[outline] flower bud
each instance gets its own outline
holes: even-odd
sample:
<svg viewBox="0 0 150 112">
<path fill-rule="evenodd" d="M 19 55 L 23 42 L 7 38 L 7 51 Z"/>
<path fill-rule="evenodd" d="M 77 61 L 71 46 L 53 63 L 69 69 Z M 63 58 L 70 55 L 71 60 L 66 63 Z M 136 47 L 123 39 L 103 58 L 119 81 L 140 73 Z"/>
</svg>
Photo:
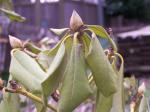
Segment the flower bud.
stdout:
<svg viewBox="0 0 150 112">
<path fill-rule="evenodd" d="M 2 87 L 4 83 L 4 82 L 0 77 L 0 87 Z"/>
<path fill-rule="evenodd" d="M 22 41 L 19 39 L 13 36 L 9 35 L 9 39 L 11 47 L 14 48 L 21 48 L 23 45 Z"/>
<path fill-rule="evenodd" d="M 78 13 L 74 10 L 70 19 L 70 28 L 74 31 L 78 30 L 83 24 L 83 22 L 81 18 Z"/>
<path fill-rule="evenodd" d="M 21 86 L 14 80 L 10 80 L 9 83 L 12 89 L 16 90 L 21 89 Z"/>
<path fill-rule="evenodd" d="M 143 94 L 145 91 L 146 89 L 144 81 L 139 87 L 138 89 L 138 93 Z"/>
</svg>

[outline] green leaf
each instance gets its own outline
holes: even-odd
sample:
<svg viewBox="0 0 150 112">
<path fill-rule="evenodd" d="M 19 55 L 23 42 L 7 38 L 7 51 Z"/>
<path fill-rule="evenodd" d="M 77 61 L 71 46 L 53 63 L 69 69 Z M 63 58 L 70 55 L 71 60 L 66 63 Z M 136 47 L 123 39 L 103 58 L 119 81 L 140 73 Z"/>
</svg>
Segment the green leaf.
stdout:
<svg viewBox="0 0 150 112">
<path fill-rule="evenodd" d="M 21 16 L 17 13 L 13 11 L 4 9 L 1 8 L 0 11 L 1 11 L 5 14 L 10 18 L 10 20 L 14 21 L 23 22 L 25 21 L 25 18 L 22 16 Z"/>
<path fill-rule="evenodd" d="M 69 30 L 69 28 L 65 28 L 59 29 L 50 28 L 50 31 L 57 35 L 58 36 L 62 35 L 64 33 Z"/>
<path fill-rule="evenodd" d="M 41 81 L 46 77 L 46 73 L 42 70 L 35 60 L 35 59 L 32 58 L 28 55 L 22 51 L 16 49 L 12 51 L 12 55 L 10 67 L 10 72 L 15 79 L 17 80 L 28 89 L 34 92 L 41 92 L 42 88 L 41 90 Z"/>
<path fill-rule="evenodd" d="M 64 80 L 63 78 L 62 86 L 60 94 L 60 99 L 58 105 L 58 112 L 71 112 L 79 105 L 91 95 L 91 89 L 88 83 L 88 79 L 87 79 L 85 66 L 84 57 L 81 45 L 78 42 L 76 37 L 75 35 L 72 48 L 71 53 L 67 67 L 64 74 Z"/>
<path fill-rule="evenodd" d="M 43 51 L 38 55 L 37 60 L 38 61 L 40 65 L 44 67 L 45 70 L 46 68 L 46 72 L 48 67 L 49 69 L 49 67 L 53 61 L 56 54 L 62 42 L 64 42 L 66 47 L 67 47 L 66 50 L 70 49 L 71 39 L 70 41 L 71 38 L 70 37 L 72 36 L 69 35 L 65 36 L 52 48 L 53 49 Z"/>
<path fill-rule="evenodd" d="M 101 46 L 99 41 L 96 36 L 96 35 L 93 34 L 93 37 L 90 44 L 89 51 L 86 57 L 86 60 L 92 72 L 96 85 L 102 94 L 107 97 L 116 92 L 116 85 L 117 87 L 116 82 L 116 74 L 113 69 L 103 50 L 102 46 Z"/>
<path fill-rule="evenodd" d="M 96 112 L 109 112 L 111 110 L 112 106 L 113 99 L 113 95 L 112 95 L 108 97 L 103 96 L 100 91 L 97 91 L 97 95 L 96 99 L 97 97 L 96 108 Z M 118 112 L 117 110 L 116 112 Z M 123 112 L 123 111 L 122 110 L 122 112 Z"/>
<path fill-rule="evenodd" d="M 119 112 L 123 112 L 124 110 L 124 104 L 125 106 L 124 99 L 124 88 L 123 84 L 124 78 L 123 80 L 124 76 L 123 74 L 125 73 L 123 73 L 124 69 L 124 62 L 122 56 L 119 54 L 118 53 L 120 60 L 121 58 L 121 63 L 119 71 L 115 70 L 117 74 L 117 92 L 114 94 L 113 99 L 113 107 L 111 111 L 112 112 L 117 112 L 115 111 Z"/>
<path fill-rule="evenodd" d="M 51 94 L 53 93 L 51 92 L 54 92 L 58 86 L 61 78 L 63 76 L 62 71 L 64 71 L 63 69 L 64 63 L 63 59 L 65 55 L 65 46 L 63 42 L 60 46 L 60 47 L 57 52 L 56 56 L 54 58 L 49 68 L 47 73 L 48 75 L 42 82 L 42 86 L 45 96 L 47 96 Z"/>
<path fill-rule="evenodd" d="M 71 35 L 65 35 L 65 36 L 61 38 L 61 39 L 53 48 L 49 50 L 43 51 L 44 54 L 49 56 L 50 57 L 55 56 L 55 55 L 59 48 L 62 42 L 66 40 L 66 39 L 71 37 Z M 52 59 L 53 61 L 53 58 Z"/>
<path fill-rule="evenodd" d="M 82 40 L 85 52 L 85 54 L 88 53 L 89 49 L 90 42 L 91 40 L 88 34 L 86 33 L 84 33 L 81 38 Z"/>
<path fill-rule="evenodd" d="M 103 27 L 98 25 L 86 25 L 88 29 L 92 30 L 95 34 L 103 38 L 107 38 L 106 39 L 111 37 L 109 35 Z"/>
<path fill-rule="evenodd" d="M 7 93 L 7 92 L 3 94 L 3 99 L 1 103 L 0 104 L 0 112 L 20 112 L 20 106 L 19 99 L 19 95 L 14 93 Z M 10 74 L 9 80 L 12 80 L 12 76 Z M 10 87 L 9 83 L 7 86 L 8 87 Z"/>
<path fill-rule="evenodd" d="M 32 58 L 28 55 L 22 51 L 18 50 L 19 49 L 14 49 L 11 54 L 12 54 L 12 56 L 10 68 L 10 72 L 14 78 L 18 81 L 24 86 L 32 92 L 36 94 L 41 94 L 41 96 L 43 96 L 43 92 L 42 88 L 41 83 L 47 75 L 40 67 L 37 62 L 36 62 L 34 58 Z M 47 103 L 45 99 L 42 100 L 44 100 L 43 102 Z M 41 108 L 45 109 L 45 105 L 44 107 Z"/>
<path fill-rule="evenodd" d="M 148 97 L 147 99 L 144 95 L 141 100 L 139 108 L 139 112 L 150 112 L 149 104 L 148 101 Z"/>
<path fill-rule="evenodd" d="M 37 61 L 41 67 L 46 73 L 50 65 L 50 64 L 49 60 L 50 61 L 49 57 L 42 52 L 38 54 L 36 58 Z"/>
<path fill-rule="evenodd" d="M 65 47 L 67 45 L 69 48 L 66 48 L 66 50 L 70 49 L 70 44 L 71 44 L 70 39 L 71 39 L 71 35 L 67 35 L 63 37 L 52 49 L 40 52 L 43 54 L 41 55 L 44 55 L 49 58 L 45 60 L 47 60 L 47 64 L 50 66 L 53 61 L 54 58 L 62 42 L 65 42 Z M 66 44 L 66 43 L 67 43 L 68 44 Z M 65 57 L 66 57 L 66 56 L 65 55 Z"/>
<path fill-rule="evenodd" d="M 47 102 L 47 97 L 53 93 L 58 87 L 63 75 L 64 68 L 62 67 L 65 67 L 65 62 L 64 58 L 65 54 L 65 46 L 63 42 L 62 42 L 56 54 L 56 55 L 51 63 L 51 64 L 47 72 L 48 76 L 43 80 L 41 84 L 42 84 L 43 93 L 43 97 L 42 97 L 45 104 L 46 106 Z"/>
<path fill-rule="evenodd" d="M 47 101 L 46 100 L 47 96 L 51 95 L 55 90 L 59 88 L 59 85 L 63 76 L 67 63 L 68 57 L 69 57 L 69 53 L 67 52 L 70 52 L 71 47 L 72 43 L 72 38 L 66 38 L 61 44 L 58 50 L 57 49 L 53 49 L 57 51 L 53 52 L 55 51 L 49 52 L 49 54 L 44 56 L 48 57 L 47 58 L 48 61 L 50 59 L 51 62 L 48 63 L 50 63 L 49 67 L 47 71 L 48 76 L 42 81 L 43 93 L 43 100 L 44 100 L 46 104 Z M 41 107 L 40 109 L 42 109 Z"/>
<path fill-rule="evenodd" d="M 116 50 L 117 52 L 117 47 L 115 43 L 112 38 L 111 38 L 107 32 L 102 26 L 94 25 L 87 25 L 86 24 L 87 28 L 86 30 L 90 30 L 93 34 L 93 32 L 97 35 L 102 38 L 104 38 L 108 40 L 112 46 L 115 52 Z"/>
</svg>

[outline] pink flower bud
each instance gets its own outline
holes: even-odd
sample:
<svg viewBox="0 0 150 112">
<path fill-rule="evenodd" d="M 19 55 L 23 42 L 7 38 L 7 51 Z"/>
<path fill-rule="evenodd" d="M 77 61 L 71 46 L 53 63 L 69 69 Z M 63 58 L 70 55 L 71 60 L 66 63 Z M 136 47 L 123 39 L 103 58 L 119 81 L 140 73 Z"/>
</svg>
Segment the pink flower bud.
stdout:
<svg viewBox="0 0 150 112">
<path fill-rule="evenodd" d="M 138 89 L 138 93 L 143 94 L 145 91 L 146 89 L 144 81 L 139 87 Z"/>
</svg>

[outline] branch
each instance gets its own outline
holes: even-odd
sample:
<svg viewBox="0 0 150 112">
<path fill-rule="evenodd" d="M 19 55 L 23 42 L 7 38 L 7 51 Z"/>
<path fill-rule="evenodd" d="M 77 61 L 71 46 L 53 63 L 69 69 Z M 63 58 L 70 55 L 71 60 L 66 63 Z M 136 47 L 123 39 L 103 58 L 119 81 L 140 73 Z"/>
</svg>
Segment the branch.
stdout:
<svg viewBox="0 0 150 112">
<path fill-rule="evenodd" d="M 11 89 L 6 87 L 0 86 L 1 91 L 3 88 L 6 92 L 13 93 L 17 93 L 25 96 L 33 100 L 42 104 L 43 104 L 43 103 L 42 99 L 31 93 L 27 91 L 25 90 L 27 89 L 21 88 L 18 89 L 14 90 L 16 89 Z M 49 108 L 55 112 L 57 112 L 57 109 L 50 104 L 47 104 L 48 109 Z"/>
<path fill-rule="evenodd" d="M 130 111 L 132 112 L 136 112 L 140 104 L 141 100 L 143 96 L 143 93 L 141 93 L 137 92 L 133 97 L 131 102 L 130 105 Z"/>
</svg>

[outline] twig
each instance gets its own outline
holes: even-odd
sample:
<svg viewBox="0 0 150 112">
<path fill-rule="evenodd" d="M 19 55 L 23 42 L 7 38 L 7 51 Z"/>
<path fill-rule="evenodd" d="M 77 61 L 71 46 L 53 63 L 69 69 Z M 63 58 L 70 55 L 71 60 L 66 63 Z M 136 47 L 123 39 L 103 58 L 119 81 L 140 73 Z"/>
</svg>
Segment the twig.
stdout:
<svg viewBox="0 0 150 112">
<path fill-rule="evenodd" d="M 14 89 L 7 88 L 0 86 L 0 89 L 4 88 L 6 92 L 13 93 L 17 93 L 25 96 L 28 97 L 33 100 L 42 104 L 43 104 L 43 103 L 42 99 L 31 93 L 22 88 L 14 90 Z M 57 112 L 57 109 L 50 104 L 46 104 L 48 105 L 46 106 L 55 112 Z"/>
<path fill-rule="evenodd" d="M 130 104 L 130 112 L 136 112 L 140 104 L 141 100 L 143 96 L 144 95 L 138 92 L 133 96 L 131 103 Z"/>
<path fill-rule="evenodd" d="M 130 112 L 135 112 L 135 103 L 133 101 L 130 105 Z"/>
</svg>

